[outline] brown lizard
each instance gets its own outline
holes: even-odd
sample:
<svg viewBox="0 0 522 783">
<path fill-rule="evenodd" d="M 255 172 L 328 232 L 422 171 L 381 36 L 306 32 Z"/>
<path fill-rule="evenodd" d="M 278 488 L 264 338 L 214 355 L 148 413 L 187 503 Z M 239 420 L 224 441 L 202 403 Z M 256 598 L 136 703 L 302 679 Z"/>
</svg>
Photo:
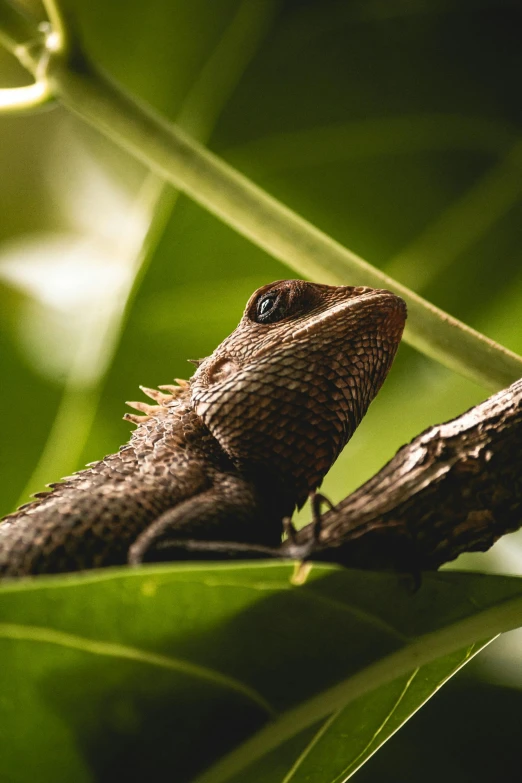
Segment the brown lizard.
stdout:
<svg viewBox="0 0 522 783">
<path fill-rule="evenodd" d="M 0 574 L 7 576 L 74 571 L 94 567 L 168 559 L 168 541 L 181 539 L 229 541 L 273 547 L 281 541 L 282 522 L 314 492 L 356 428 L 388 373 L 401 337 L 406 314 L 404 301 L 388 291 L 361 287 L 319 285 L 297 280 L 284 280 L 264 286 L 251 296 L 239 325 L 210 356 L 201 361 L 191 380 L 178 386 L 159 387 L 164 391 L 144 390 L 158 404 L 130 403 L 145 415 L 125 415 L 138 426 L 129 443 L 114 453 L 56 484 L 11 515 L 0 526 Z"/>
</svg>

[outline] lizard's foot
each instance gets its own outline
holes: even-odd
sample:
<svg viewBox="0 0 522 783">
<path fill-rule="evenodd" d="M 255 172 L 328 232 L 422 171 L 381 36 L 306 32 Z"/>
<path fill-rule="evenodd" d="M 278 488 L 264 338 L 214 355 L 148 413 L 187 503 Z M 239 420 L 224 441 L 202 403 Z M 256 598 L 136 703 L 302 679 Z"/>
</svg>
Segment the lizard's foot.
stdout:
<svg viewBox="0 0 522 783">
<path fill-rule="evenodd" d="M 297 531 L 292 521 L 291 517 L 284 517 L 282 521 L 283 532 L 286 536 L 287 540 L 292 544 L 296 544 L 296 539 Z"/>
<path fill-rule="evenodd" d="M 320 493 L 314 491 L 309 495 L 312 511 L 312 521 L 309 527 L 311 530 L 311 535 L 305 542 L 300 543 L 298 539 L 297 531 L 290 518 L 283 518 L 283 529 L 287 536 L 287 540 L 282 543 L 281 550 L 283 555 L 302 562 L 312 559 L 321 545 L 320 536 L 322 529 L 322 524 L 321 505 L 325 504 L 331 509 L 334 507 L 330 500 Z"/>
<path fill-rule="evenodd" d="M 310 493 L 310 499 L 312 511 L 312 533 L 313 545 L 315 546 L 320 544 L 320 536 L 322 529 L 322 522 L 321 505 L 324 504 L 328 506 L 329 510 L 333 510 L 334 506 L 328 498 L 319 492 L 313 491 L 315 492 Z"/>
<path fill-rule="evenodd" d="M 297 531 L 290 517 L 284 517 L 282 521 L 283 531 L 286 535 L 286 539 L 282 544 L 279 550 L 281 552 L 280 557 L 288 557 L 301 563 L 301 564 L 310 557 L 314 545 L 314 541 L 308 542 L 303 544 L 298 542 Z"/>
</svg>

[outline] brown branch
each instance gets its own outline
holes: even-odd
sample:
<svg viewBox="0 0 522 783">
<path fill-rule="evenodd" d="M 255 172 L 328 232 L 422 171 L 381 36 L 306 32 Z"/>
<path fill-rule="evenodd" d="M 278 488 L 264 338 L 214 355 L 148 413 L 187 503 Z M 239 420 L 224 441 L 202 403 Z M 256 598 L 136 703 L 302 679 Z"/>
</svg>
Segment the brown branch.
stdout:
<svg viewBox="0 0 522 783">
<path fill-rule="evenodd" d="M 392 568 L 402 570 L 430 570 L 454 559 L 463 552 L 487 550 L 500 536 L 518 529 L 522 524 L 522 379 L 450 422 L 430 428 L 401 449 L 387 465 L 360 488 L 322 516 L 318 540 L 314 540 L 314 525 L 308 525 L 280 548 L 280 555 L 296 556 L 305 551 L 310 559 L 321 559 L 361 568 Z"/>
<path fill-rule="evenodd" d="M 522 527 L 522 379 L 448 423 L 430 428 L 403 447 L 385 467 L 361 487 L 313 523 L 293 534 L 278 549 L 228 542 L 177 540 L 166 542 L 165 551 L 169 559 L 217 559 L 290 558 L 301 560 L 321 560 L 364 569 L 392 569 L 416 574 L 423 570 L 434 570 L 465 552 L 487 550 L 499 537 Z"/>
</svg>

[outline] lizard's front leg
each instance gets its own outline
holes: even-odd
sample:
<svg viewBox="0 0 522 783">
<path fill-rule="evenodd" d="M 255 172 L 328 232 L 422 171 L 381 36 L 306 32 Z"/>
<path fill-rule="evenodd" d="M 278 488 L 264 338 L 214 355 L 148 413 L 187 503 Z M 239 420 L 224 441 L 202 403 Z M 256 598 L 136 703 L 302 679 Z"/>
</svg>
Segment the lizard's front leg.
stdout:
<svg viewBox="0 0 522 783">
<path fill-rule="evenodd" d="M 179 550 L 183 539 L 191 539 L 230 542 L 239 541 L 245 544 L 254 543 L 270 547 L 280 544 L 282 529 L 282 520 L 269 511 L 264 509 L 254 488 L 247 482 L 230 480 L 228 476 L 226 481 L 184 501 L 163 513 L 140 535 L 129 549 L 128 561 L 131 565 L 146 562 L 162 562 L 179 559 Z"/>
</svg>

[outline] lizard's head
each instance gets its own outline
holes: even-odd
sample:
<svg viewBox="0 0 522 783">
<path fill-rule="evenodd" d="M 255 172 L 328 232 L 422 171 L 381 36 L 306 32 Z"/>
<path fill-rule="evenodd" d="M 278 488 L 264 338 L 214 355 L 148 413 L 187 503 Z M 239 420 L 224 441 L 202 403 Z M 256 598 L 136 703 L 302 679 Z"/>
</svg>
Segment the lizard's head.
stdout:
<svg viewBox="0 0 522 783">
<path fill-rule="evenodd" d="M 244 469 L 261 469 L 282 479 L 294 503 L 301 507 L 310 491 L 316 489 L 354 431 L 383 382 L 394 358 L 402 333 L 406 316 L 404 301 L 388 291 L 361 287 L 319 285 L 298 280 L 283 280 L 261 287 L 250 298 L 238 327 L 199 367 L 190 382 L 192 406 L 233 461 Z"/>
</svg>

